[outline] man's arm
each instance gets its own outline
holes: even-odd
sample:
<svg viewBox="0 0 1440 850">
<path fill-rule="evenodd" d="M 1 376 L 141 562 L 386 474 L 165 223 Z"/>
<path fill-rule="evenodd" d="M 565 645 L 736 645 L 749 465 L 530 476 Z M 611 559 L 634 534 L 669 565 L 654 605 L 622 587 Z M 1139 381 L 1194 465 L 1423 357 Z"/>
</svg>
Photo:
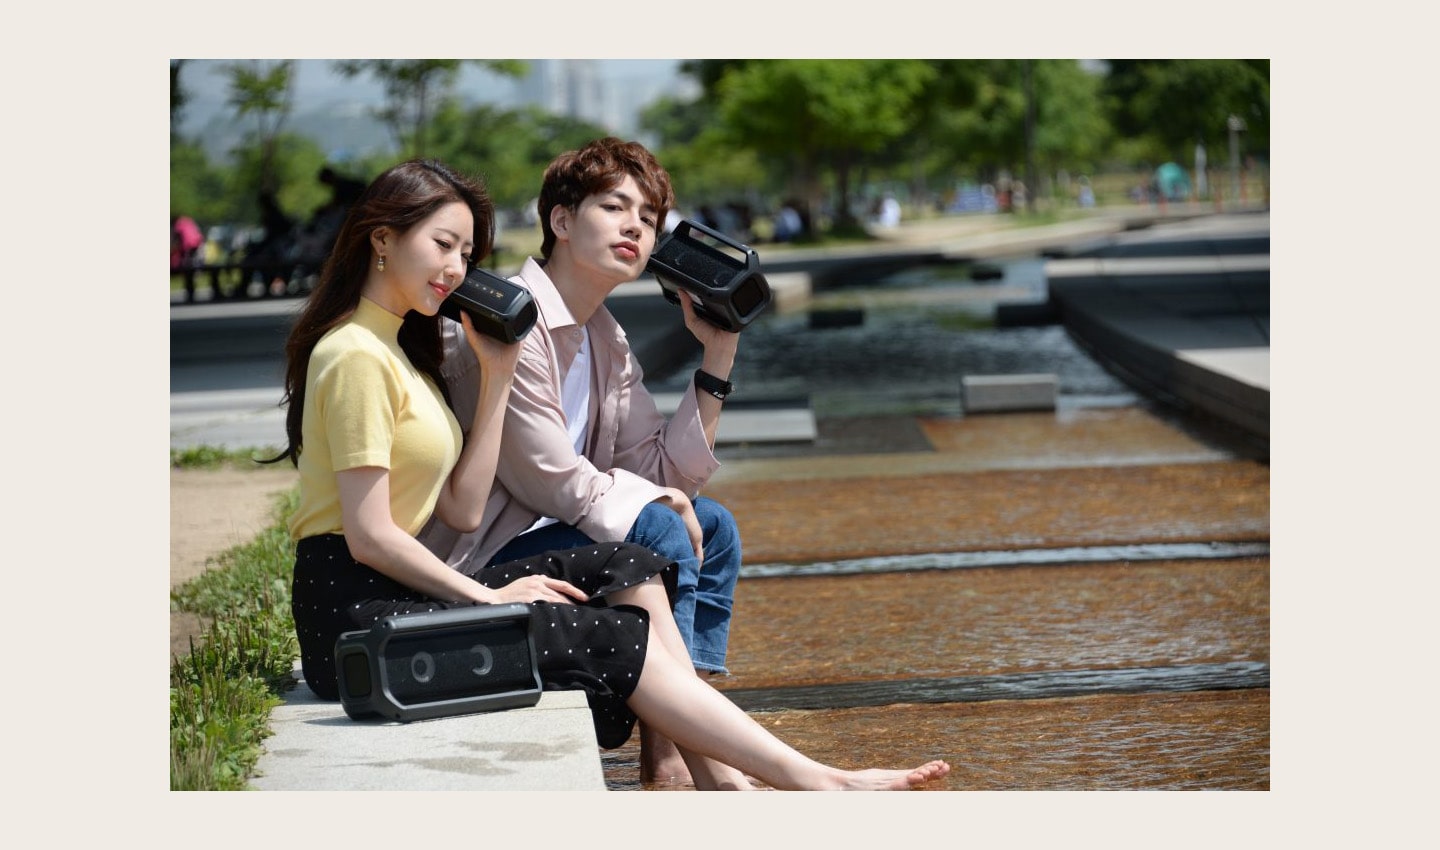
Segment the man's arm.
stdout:
<svg viewBox="0 0 1440 850">
<path fill-rule="evenodd" d="M 505 418 L 497 477 L 515 499 L 543 516 L 550 516 L 577 527 L 596 540 L 623 540 L 644 505 L 661 497 L 664 489 L 643 477 L 621 469 L 603 471 L 575 451 L 569 435 L 560 398 L 558 375 L 546 345 L 532 333 L 525 338 Z"/>
</svg>

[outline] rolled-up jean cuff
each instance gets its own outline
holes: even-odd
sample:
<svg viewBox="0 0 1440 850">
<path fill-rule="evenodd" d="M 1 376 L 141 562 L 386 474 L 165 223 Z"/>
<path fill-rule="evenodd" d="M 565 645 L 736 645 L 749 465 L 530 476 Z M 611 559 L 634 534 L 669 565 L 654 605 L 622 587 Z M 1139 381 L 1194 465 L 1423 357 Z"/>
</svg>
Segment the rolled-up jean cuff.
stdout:
<svg viewBox="0 0 1440 850">
<path fill-rule="evenodd" d="M 693 666 L 698 670 L 702 670 L 706 672 L 729 675 L 729 671 L 724 665 L 724 660 L 722 656 L 718 661 L 702 660 L 698 660 L 692 657 Z"/>
</svg>

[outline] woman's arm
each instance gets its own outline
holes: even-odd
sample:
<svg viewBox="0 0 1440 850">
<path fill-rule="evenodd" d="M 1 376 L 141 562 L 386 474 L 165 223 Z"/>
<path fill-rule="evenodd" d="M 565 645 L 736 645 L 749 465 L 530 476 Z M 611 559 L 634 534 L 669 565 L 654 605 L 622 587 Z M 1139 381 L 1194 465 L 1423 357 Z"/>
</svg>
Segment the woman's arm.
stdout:
<svg viewBox="0 0 1440 850">
<path fill-rule="evenodd" d="M 390 511 L 389 471 L 380 467 L 361 467 L 336 473 L 342 511 L 344 535 L 352 557 L 400 583 L 424 594 L 445 601 L 471 601 L 484 603 L 546 601 L 563 603 L 586 600 L 586 594 L 563 580 L 540 576 L 527 576 L 498 589 L 491 589 L 449 567 L 412 536 L 395 524 Z"/>
<path fill-rule="evenodd" d="M 519 344 L 506 344 L 475 331 L 468 316 L 463 313 L 461 319 L 469 343 L 479 363 L 479 393 L 467 439 L 457 462 L 438 495 L 435 513 L 448 526 L 467 533 L 479 528 L 495 475 L 504 415 L 513 381 L 520 348 Z"/>
</svg>

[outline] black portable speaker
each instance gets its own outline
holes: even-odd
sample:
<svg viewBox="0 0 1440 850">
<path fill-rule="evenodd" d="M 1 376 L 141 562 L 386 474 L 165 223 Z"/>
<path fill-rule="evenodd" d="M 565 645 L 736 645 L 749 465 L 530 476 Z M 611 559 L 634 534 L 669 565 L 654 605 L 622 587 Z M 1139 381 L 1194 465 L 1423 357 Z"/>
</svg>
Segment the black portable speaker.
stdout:
<svg viewBox="0 0 1440 850">
<path fill-rule="evenodd" d="M 530 607 L 522 603 L 507 603 L 384 617 L 368 630 L 346 632 L 337 639 L 335 657 L 340 698 L 347 715 L 355 719 L 379 717 L 409 721 L 535 705 L 542 689 L 533 643 L 529 634 Z"/>
<path fill-rule="evenodd" d="M 678 305 L 680 289 L 698 297 L 697 314 L 714 324 L 731 332 L 740 331 L 758 317 L 771 302 L 772 296 L 768 282 L 759 269 L 759 257 L 753 249 L 701 224 L 682 219 L 673 231 L 665 236 L 652 254 L 646 269 L 656 277 L 667 300 Z"/>
<path fill-rule="evenodd" d="M 476 330 L 507 343 L 513 343 L 523 338 L 537 321 L 538 311 L 531 294 L 527 289 L 482 268 L 475 267 L 468 272 L 462 284 L 443 301 L 439 313 L 458 322 L 462 308 L 468 313 Z"/>
</svg>

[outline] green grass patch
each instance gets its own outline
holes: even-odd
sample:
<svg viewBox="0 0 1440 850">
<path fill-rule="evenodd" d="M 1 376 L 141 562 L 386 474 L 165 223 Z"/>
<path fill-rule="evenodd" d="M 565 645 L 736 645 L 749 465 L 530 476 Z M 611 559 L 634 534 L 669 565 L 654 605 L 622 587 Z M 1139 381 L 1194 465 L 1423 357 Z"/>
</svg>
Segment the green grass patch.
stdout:
<svg viewBox="0 0 1440 850">
<path fill-rule="evenodd" d="M 268 459 L 279 454 L 280 449 L 275 447 L 254 447 L 242 449 L 227 449 L 222 447 L 204 445 L 181 449 L 170 449 L 170 467 L 177 469 L 216 469 L 226 467 L 242 469 L 255 469 L 261 460 Z M 288 461 L 281 462 L 288 465 Z"/>
<path fill-rule="evenodd" d="M 268 725 L 269 713 L 280 701 L 280 695 L 294 682 L 291 673 L 299 653 L 290 606 L 290 585 L 293 568 L 293 549 L 286 525 L 298 505 L 299 491 L 295 488 L 276 499 L 275 521 L 251 542 L 232 548 L 218 556 L 214 568 L 171 591 L 171 609 L 194 612 L 209 622 L 199 641 L 192 641 L 190 655 L 172 658 L 170 680 L 171 790 L 243 790 L 263 749 L 262 741 L 271 734 Z"/>
</svg>

